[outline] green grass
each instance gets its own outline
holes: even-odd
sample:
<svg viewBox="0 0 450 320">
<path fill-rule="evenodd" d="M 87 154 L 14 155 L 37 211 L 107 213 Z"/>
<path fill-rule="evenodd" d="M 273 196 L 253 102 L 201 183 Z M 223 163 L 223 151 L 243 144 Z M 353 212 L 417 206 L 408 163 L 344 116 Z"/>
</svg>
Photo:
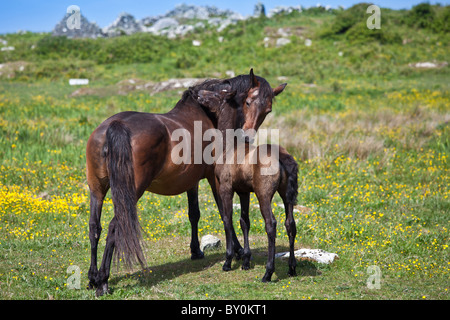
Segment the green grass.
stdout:
<svg viewBox="0 0 450 320">
<path fill-rule="evenodd" d="M 390 31 L 408 39 L 407 43 L 382 43 L 372 40 L 352 42 L 348 34 L 326 35 L 336 18 L 336 14 L 309 12 L 266 20 L 247 21 L 224 31 L 225 42 L 219 46 L 215 30 L 176 41 L 142 35 L 112 39 L 84 40 L 81 52 L 70 52 L 77 40 L 65 41 L 50 53 L 28 50 L 32 44 L 42 44 L 47 35 L 5 35 L 10 44 L 16 46 L 16 56 L 4 51 L 0 57 L 3 64 L 17 59 L 29 63 L 11 78 L 2 75 L 0 81 L 0 299 L 95 299 L 94 292 L 86 290 L 90 253 L 88 234 L 89 204 L 85 173 L 85 145 L 90 133 L 106 118 L 121 111 L 167 112 L 179 101 L 180 93 L 173 91 L 151 95 L 140 90 L 119 96 L 114 87 L 121 80 L 133 78 L 158 81 L 176 77 L 225 77 L 225 70 L 233 70 L 238 74 L 247 73 L 251 66 L 274 86 L 282 82 L 278 76 L 288 77 L 288 87 L 277 99 L 263 127 L 279 129 L 281 142 L 296 158 L 299 164 L 299 186 L 296 247 L 320 248 L 340 256 L 331 266 L 309 261 L 299 261 L 297 277 L 288 278 L 286 261 L 277 261 L 273 283 L 261 284 L 266 262 L 267 242 L 262 218 L 252 195 L 250 241 L 254 256 L 249 271 L 240 270 L 240 261 L 233 262 L 232 271 L 227 273 L 221 270 L 225 255 L 224 248 L 208 252 L 204 260 L 191 262 L 189 249 L 190 229 L 185 195 L 167 197 L 146 193 L 137 206 L 144 233 L 148 269 L 114 269 L 110 280 L 112 294 L 100 299 L 448 299 L 450 283 L 449 238 L 449 107 L 450 103 L 448 66 L 430 70 L 409 68 L 408 63 L 424 61 L 448 62 L 448 33 L 438 34 L 426 28 L 417 28 L 413 33 L 405 23 L 393 24 Z M 207 183 L 203 180 L 200 187 L 200 235 L 213 234 L 225 241 L 222 222 Z M 281 27 L 297 28 L 299 33 L 288 46 L 263 48 L 263 37 L 274 34 Z M 273 208 L 277 221 L 277 252 L 288 249 L 281 198 L 275 196 Z M 88 77 L 97 94 L 71 97 L 75 88 L 68 86 L 67 79 L 76 76 Z M 129 57 L 131 45 L 139 46 L 137 40 L 159 42 L 161 51 Z M 108 224 L 114 212 L 109 195 L 104 205 L 99 257 L 103 250 Z M 367 287 L 368 267 L 374 265 L 381 269 L 381 289 L 372 290 Z M 69 290 L 67 268 L 72 265 L 80 266 L 81 290 Z M 115 49 L 117 60 L 101 61 L 102 53 L 93 53 L 92 47 Z M 391 11 L 386 16 L 400 21 L 405 12 Z M 239 212 L 234 211 L 235 228 L 240 239 Z M 312 39 L 312 47 L 306 47 L 300 36 Z M 202 40 L 202 47 L 191 47 L 193 38 Z"/>
</svg>

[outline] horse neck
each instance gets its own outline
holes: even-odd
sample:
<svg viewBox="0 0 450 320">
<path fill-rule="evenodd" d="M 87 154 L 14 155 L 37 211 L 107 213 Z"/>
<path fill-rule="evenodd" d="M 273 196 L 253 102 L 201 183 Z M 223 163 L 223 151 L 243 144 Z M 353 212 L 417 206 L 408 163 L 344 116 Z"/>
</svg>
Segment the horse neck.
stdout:
<svg viewBox="0 0 450 320">
<path fill-rule="evenodd" d="M 217 127 L 216 122 L 205 111 L 195 100 L 190 97 L 186 99 L 182 99 L 177 103 L 173 109 L 167 113 L 171 115 L 185 120 L 188 118 L 192 119 L 195 121 L 199 121 L 206 122 L 210 123 L 209 127 Z"/>
</svg>

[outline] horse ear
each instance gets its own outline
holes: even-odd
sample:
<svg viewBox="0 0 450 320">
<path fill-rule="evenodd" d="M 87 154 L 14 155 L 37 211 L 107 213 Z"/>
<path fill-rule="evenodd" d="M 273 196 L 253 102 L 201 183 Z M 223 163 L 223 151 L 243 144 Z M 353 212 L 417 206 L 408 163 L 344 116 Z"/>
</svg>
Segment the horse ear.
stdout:
<svg viewBox="0 0 450 320">
<path fill-rule="evenodd" d="M 250 73 L 250 77 L 252 86 L 251 87 L 253 88 L 259 86 L 259 83 L 256 77 L 253 72 L 253 68 L 251 68 Z"/>
<path fill-rule="evenodd" d="M 285 84 L 282 84 L 275 88 L 273 90 L 274 95 L 276 96 L 282 92 L 285 88 L 287 85 L 287 83 L 283 83 Z"/>
</svg>

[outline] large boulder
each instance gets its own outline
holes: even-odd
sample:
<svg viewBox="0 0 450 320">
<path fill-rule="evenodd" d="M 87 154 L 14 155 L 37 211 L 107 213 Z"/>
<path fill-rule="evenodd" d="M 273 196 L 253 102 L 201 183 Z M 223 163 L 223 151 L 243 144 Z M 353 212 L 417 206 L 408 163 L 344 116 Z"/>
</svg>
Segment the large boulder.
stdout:
<svg viewBox="0 0 450 320">
<path fill-rule="evenodd" d="M 73 15 L 67 13 L 64 17 L 54 28 L 52 32 L 52 36 L 65 36 L 69 38 L 93 38 L 104 37 L 104 34 L 99 26 L 94 22 L 89 22 L 87 18 L 80 14 L 80 28 L 73 28 L 71 29 L 68 25 L 68 19 Z"/>
<path fill-rule="evenodd" d="M 142 27 L 135 19 L 133 15 L 123 12 L 125 13 L 121 13 L 113 23 L 103 29 L 103 33 L 110 36 L 130 35 L 142 31 Z"/>
</svg>

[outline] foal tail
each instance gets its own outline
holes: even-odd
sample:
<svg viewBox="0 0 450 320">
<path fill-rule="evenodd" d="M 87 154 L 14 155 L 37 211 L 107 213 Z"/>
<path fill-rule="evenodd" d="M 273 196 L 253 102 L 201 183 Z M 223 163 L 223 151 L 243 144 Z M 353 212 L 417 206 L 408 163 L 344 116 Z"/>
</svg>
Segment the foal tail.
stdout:
<svg viewBox="0 0 450 320">
<path fill-rule="evenodd" d="M 113 203 L 114 204 L 115 224 L 114 238 L 115 252 L 115 260 L 118 264 L 121 259 L 129 267 L 136 262 L 139 262 L 144 268 L 145 260 L 140 242 L 141 236 L 141 229 L 138 218 L 136 206 L 137 202 L 132 153 L 131 140 L 131 131 L 120 121 L 115 120 L 110 123 L 106 133 L 106 159 Z"/>
<path fill-rule="evenodd" d="M 290 154 L 286 152 L 282 152 L 280 149 L 279 159 L 280 163 L 286 172 L 288 181 L 287 182 L 287 186 L 286 199 L 289 204 L 295 205 L 297 204 L 298 186 L 298 165 L 294 158 Z"/>
</svg>

